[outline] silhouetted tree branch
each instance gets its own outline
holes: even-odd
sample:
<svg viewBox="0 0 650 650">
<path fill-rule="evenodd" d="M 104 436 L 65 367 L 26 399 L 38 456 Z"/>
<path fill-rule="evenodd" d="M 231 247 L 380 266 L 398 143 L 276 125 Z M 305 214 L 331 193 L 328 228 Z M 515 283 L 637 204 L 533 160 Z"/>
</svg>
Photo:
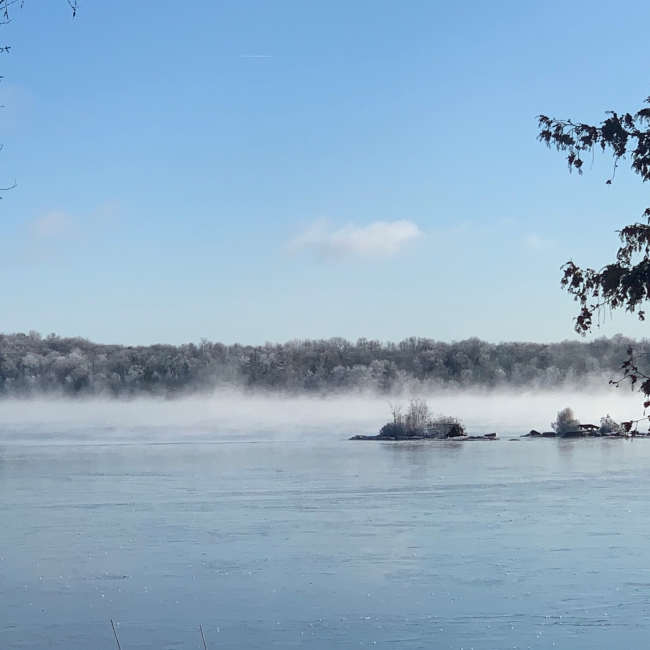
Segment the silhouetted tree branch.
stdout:
<svg viewBox="0 0 650 650">
<path fill-rule="evenodd" d="M 650 297 L 650 207 L 643 212 L 643 221 L 630 224 L 618 232 L 621 243 L 615 261 L 598 270 L 581 268 L 571 260 L 564 265 L 561 284 L 581 306 L 575 321 L 575 330 L 583 336 L 592 329 L 594 317 L 604 309 L 620 309 L 637 314 L 640 320 L 645 320 L 645 313 L 641 307 Z M 593 154 L 596 148 L 613 153 L 613 175 L 605 183 L 611 184 L 621 160 L 629 160 L 631 168 L 644 182 L 650 179 L 650 108 L 645 107 L 634 113 L 607 112 L 608 117 L 598 126 L 540 116 L 538 140 L 566 154 L 569 171 L 575 169 L 582 175 L 585 153 Z M 633 351 L 630 346 L 627 359 L 622 366 L 624 380 L 629 380 L 632 387 L 637 387 L 646 396 L 645 407 L 650 406 L 650 378 L 640 370 L 634 360 Z M 645 104 L 650 104 L 650 97 L 645 100 Z"/>
</svg>

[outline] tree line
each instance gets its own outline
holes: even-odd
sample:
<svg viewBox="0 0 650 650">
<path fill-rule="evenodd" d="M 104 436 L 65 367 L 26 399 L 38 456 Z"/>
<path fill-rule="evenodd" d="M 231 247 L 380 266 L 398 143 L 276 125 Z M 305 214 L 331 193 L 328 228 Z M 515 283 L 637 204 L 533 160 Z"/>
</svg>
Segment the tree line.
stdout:
<svg viewBox="0 0 650 650">
<path fill-rule="evenodd" d="M 133 346 L 97 344 L 83 338 L 68 338 L 31 332 L 0 335 L 0 395 L 25 395 L 41 393 L 134 395 L 141 394 L 174 395 L 230 386 L 247 389 L 299 392 L 333 392 L 351 390 L 373 390 L 386 393 L 443 387 L 556 387 L 584 382 L 599 376 L 605 380 L 616 377 L 627 349 L 633 345 L 641 358 L 650 357 L 650 340 L 634 341 L 620 335 L 586 342 L 568 341 L 547 344 L 514 342 L 491 343 L 475 338 L 450 343 L 412 336 L 398 343 L 361 339 L 351 342 L 341 338 L 322 340 L 296 340 L 281 344 L 249 345 L 228 345 L 201 340 L 200 344 Z"/>
</svg>

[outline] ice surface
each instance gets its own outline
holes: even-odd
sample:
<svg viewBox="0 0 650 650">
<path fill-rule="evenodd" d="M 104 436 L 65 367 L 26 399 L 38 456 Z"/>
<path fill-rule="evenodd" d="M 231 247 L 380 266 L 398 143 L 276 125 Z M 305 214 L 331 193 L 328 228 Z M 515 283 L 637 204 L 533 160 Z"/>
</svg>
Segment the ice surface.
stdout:
<svg viewBox="0 0 650 650">
<path fill-rule="evenodd" d="M 354 443 L 341 440 L 338 431 L 281 442 L 286 433 L 279 431 L 272 442 L 213 444 L 50 445 L 31 438 L 30 445 L 0 444 L 0 603 L 0 648 L 103 649 L 116 648 L 109 620 L 114 619 L 123 648 L 202 648 L 198 625 L 202 625 L 210 648 L 302 647 L 320 649 L 359 647 L 487 649 L 502 648 L 646 648 L 649 635 L 650 563 L 647 556 L 650 534 L 650 440 L 503 440 L 493 443 Z M 355 415 L 358 426 L 379 416 L 372 405 Z M 80 428 L 65 432 L 63 421 L 54 419 L 60 438 L 78 435 Z M 106 417 L 89 407 L 87 418 Z M 171 437 L 173 421 L 159 435 Z M 147 437 L 156 439 L 154 426 L 148 424 Z M 156 417 L 165 420 L 165 404 Z"/>
<path fill-rule="evenodd" d="M 210 648 L 302 647 L 327 650 L 350 647 L 489 649 L 500 648 L 646 648 L 650 630 L 647 611 L 650 598 L 650 439 L 508 440 L 509 436 L 549 423 L 559 409 L 571 405 L 584 422 L 608 412 L 618 419 L 638 414 L 638 397 L 625 391 L 595 394 L 527 394 L 441 393 L 428 401 L 434 410 L 462 416 L 471 431 L 498 430 L 504 438 L 492 443 L 410 443 L 346 442 L 347 435 L 375 432 L 388 416 L 385 400 L 367 396 L 328 399 L 280 399 L 225 394 L 179 401 L 0 401 L 0 648 L 115 649 L 110 622 L 113 618 L 123 648 L 203 648 L 198 625 L 202 625 Z"/>
</svg>

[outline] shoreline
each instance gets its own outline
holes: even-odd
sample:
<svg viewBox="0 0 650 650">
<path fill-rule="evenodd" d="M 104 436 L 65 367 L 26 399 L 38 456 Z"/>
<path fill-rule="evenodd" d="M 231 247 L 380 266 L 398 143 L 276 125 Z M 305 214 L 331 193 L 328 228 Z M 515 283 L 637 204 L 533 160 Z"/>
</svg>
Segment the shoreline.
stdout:
<svg viewBox="0 0 650 650">
<path fill-rule="evenodd" d="M 487 434 L 474 436 L 470 435 L 446 437 L 420 436 L 383 436 L 379 434 L 375 435 L 356 435 L 349 438 L 348 441 L 406 442 L 417 441 L 454 442 L 485 441 L 498 441 L 502 439 L 496 432 Z M 638 433 L 624 435 L 620 434 L 585 434 L 581 432 L 571 432 L 568 434 L 557 434 L 553 432 L 537 433 L 539 432 L 531 432 L 517 437 L 506 438 L 510 441 L 519 441 L 524 438 L 539 439 L 552 439 L 567 440 L 590 439 L 605 439 L 628 440 L 637 438 L 650 439 L 650 433 Z"/>
</svg>

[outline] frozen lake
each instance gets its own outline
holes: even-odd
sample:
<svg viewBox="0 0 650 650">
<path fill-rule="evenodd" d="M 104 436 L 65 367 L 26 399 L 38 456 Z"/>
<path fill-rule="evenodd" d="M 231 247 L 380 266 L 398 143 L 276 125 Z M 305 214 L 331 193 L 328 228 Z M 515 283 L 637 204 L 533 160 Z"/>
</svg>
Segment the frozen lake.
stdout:
<svg viewBox="0 0 650 650">
<path fill-rule="evenodd" d="M 209 648 L 424 648 L 489 650 L 511 648 L 646 648 L 650 632 L 650 440 L 535 440 L 464 443 L 352 443 L 333 435 L 316 440 L 166 444 L 86 445 L 0 442 L 0 648 L 116 649 L 109 619 L 115 620 L 122 648 L 203 648 L 198 627 L 202 624 Z"/>
</svg>

